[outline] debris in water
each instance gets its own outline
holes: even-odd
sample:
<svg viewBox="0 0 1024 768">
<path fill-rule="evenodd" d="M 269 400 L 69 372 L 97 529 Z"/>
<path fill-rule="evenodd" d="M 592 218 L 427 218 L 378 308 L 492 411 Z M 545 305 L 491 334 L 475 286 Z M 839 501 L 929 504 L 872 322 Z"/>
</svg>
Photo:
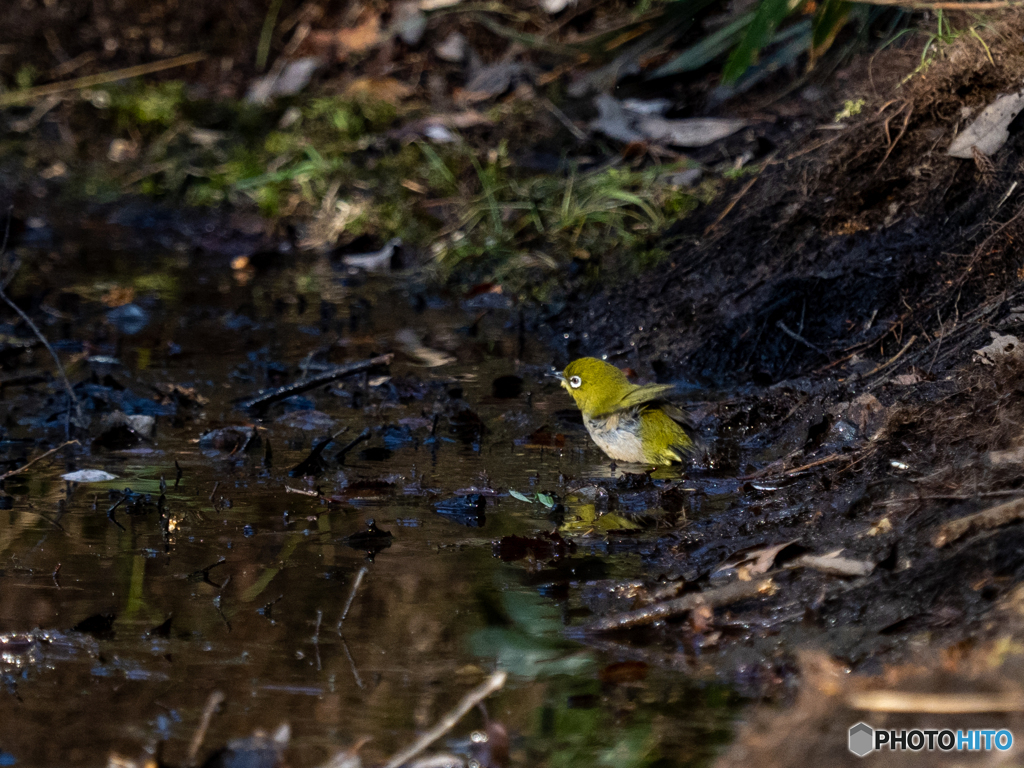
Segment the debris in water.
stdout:
<svg viewBox="0 0 1024 768">
<path fill-rule="evenodd" d="M 486 522 L 486 500 L 482 494 L 474 494 L 466 496 L 458 496 L 434 503 L 437 513 L 461 525 L 472 527 L 483 527 Z"/>
</svg>

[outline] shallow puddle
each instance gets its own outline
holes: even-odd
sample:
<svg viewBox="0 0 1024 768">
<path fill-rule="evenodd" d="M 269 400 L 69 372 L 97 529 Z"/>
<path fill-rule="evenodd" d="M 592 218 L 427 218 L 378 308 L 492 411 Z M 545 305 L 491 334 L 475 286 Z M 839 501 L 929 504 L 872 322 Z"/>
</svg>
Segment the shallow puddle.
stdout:
<svg viewBox="0 0 1024 768">
<path fill-rule="evenodd" d="M 491 765 L 704 765 L 730 734 L 736 698 L 723 687 L 577 643 L 564 630 L 587 615 L 579 593 L 591 580 L 636 578 L 651 533 L 601 532 L 587 516 L 601 501 L 565 491 L 609 476 L 609 466 L 572 417 L 570 399 L 542 376 L 555 357 L 521 333 L 517 315 L 494 293 L 456 301 L 438 297 L 405 279 L 366 278 L 334 267 L 328 260 L 278 258 L 274 267 L 229 269 L 224 259 L 205 268 L 183 255 L 100 250 L 95 234 L 69 275 L 66 259 L 29 251 L 14 295 L 41 303 L 51 321 L 43 329 L 66 361 L 96 432 L 106 410 L 156 416 L 153 438 L 85 450 L 72 447 L 5 481 L 9 509 L 0 510 L 0 765 L 101 765 L 114 753 L 135 757 L 154 749 L 167 764 L 182 765 L 208 695 L 220 690 L 226 697 L 199 754 L 200 761 L 230 739 L 291 724 L 290 765 L 314 766 L 364 737 L 363 764 L 380 763 L 438 720 L 493 669 L 507 670 L 510 681 L 486 705 L 489 717 L 509 732 L 510 754 Z M 63 403 L 40 384 L 4 388 L 3 472 L 57 441 L 64 429 Z M 373 371 L 301 395 L 253 419 L 232 402 L 328 366 L 395 350 L 388 374 Z M 533 537 L 560 526 L 567 545 L 510 562 L 500 559 L 503 536 Z M 471 733 L 485 727 L 475 711 L 433 748 L 472 757 Z M 288 476 L 318 440 L 335 433 L 323 472 L 313 479 Z M 258 426 L 242 451 L 200 436 L 232 424 Z M 78 469 L 103 469 L 118 479 L 71 486 L 59 476 Z M 205 402 L 167 392 L 168 383 L 188 387 Z M 369 426 L 371 435 L 339 458 L 341 449 Z M 20 375 L 34 361 L 21 356 L 6 366 Z M 623 513 L 643 511 L 644 497 L 622 502 Z M 717 480 L 714 492 L 728 499 L 736 484 Z M 356 540 L 371 518 L 381 535 Z M 45 350 L 26 352 L 45 369 Z"/>
</svg>

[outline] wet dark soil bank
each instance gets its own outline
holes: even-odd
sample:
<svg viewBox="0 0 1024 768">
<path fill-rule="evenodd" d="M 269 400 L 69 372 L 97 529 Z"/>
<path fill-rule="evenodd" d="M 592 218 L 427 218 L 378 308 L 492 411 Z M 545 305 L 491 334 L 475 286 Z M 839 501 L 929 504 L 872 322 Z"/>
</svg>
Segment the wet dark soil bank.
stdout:
<svg viewBox="0 0 1024 768">
<path fill-rule="evenodd" d="M 713 622 L 671 623 L 643 636 L 652 647 L 725 648 L 738 633 L 752 639 L 782 679 L 811 626 L 828 631 L 827 651 L 860 671 L 879 671 L 883 662 L 909 658 L 925 646 L 977 639 L 991 611 L 1024 576 L 1021 530 L 1012 514 L 996 528 L 945 540 L 945 523 L 1024 494 L 1024 465 L 1017 454 L 1024 432 L 1020 359 L 1012 355 L 987 366 L 975 352 L 999 334 L 1018 335 L 1024 327 L 1021 232 L 1024 198 L 1015 180 L 1024 155 L 1024 136 L 1014 130 L 998 155 L 975 162 L 952 159 L 944 153 L 954 133 L 998 94 L 1016 89 L 1022 60 L 1010 45 L 997 42 L 993 64 L 965 44 L 901 88 L 882 89 L 870 98 L 859 121 L 841 131 L 819 131 L 777 151 L 759 177 L 737 180 L 731 201 L 677 225 L 681 244 L 668 262 L 626 289 L 618 288 L 570 303 L 562 321 L 568 358 L 591 353 L 662 379 L 723 388 L 726 398 L 699 406 L 705 427 L 718 436 L 712 463 L 742 477 L 742 492 L 731 508 L 684 525 L 650 561 L 652 572 L 713 585 L 718 570 L 746 546 L 760 555 L 791 540 L 806 549 L 783 550 L 773 564 L 783 567 L 803 551 L 836 552 L 874 567 L 869 576 L 841 578 L 794 568 L 778 575 L 775 592 L 720 611 Z M 1005 41 L 1021 27 L 1019 19 L 1002 28 Z M 751 669 L 748 658 L 738 653 L 734 670 Z"/>
<path fill-rule="evenodd" d="M 862 87 L 868 100 L 859 118 L 843 128 L 830 123 L 798 136 L 769 155 L 760 175 L 736 180 L 732 195 L 673 228 L 679 244 L 669 260 L 637 281 L 627 292 L 615 287 L 586 301 L 571 302 L 563 321 L 570 353 L 604 353 L 625 364 L 650 364 L 656 372 L 708 384 L 771 383 L 824 370 L 842 377 L 867 370 L 891 358 L 913 335 L 919 338 L 899 363 L 939 372 L 964 359 L 963 321 L 980 310 L 991 328 L 1008 316 L 1018 290 L 1024 258 L 1018 236 L 1024 191 L 1013 183 L 1024 156 L 1024 136 L 1012 126 L 1009 141 L 995 157 L 977 163 L 948 157 L 945 151 L 956 132 L 999 94 L 1015 90 L 1023 60 L 1007 41 L 1021 21 L 1006 24 L 992 51 L 994 64 L 962 40 L 950 54 L 901 87 L 890 68 L 888 82 L 875 89 L 866 77 Z M 972 338 L 988 338 L 975 322 Z M 884 54 L 875 69 L 886 71 Z"/>
</svg>

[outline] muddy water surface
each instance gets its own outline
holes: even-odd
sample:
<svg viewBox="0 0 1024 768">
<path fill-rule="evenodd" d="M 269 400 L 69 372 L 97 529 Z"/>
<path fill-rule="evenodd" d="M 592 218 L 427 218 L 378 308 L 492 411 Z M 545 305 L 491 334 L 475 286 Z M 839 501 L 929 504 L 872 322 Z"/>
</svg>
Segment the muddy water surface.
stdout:
<svg viewBox="0 0 1024 768">
<path fill-rule="evenodd" d="M 511 756 L 492 765 L 700 765 L 729 737 L 734 703 L 729 691 L 673 671 L 617 657 L 568 640 L 564 629 L 588 615 L 579 596 L 589 582 L 640 575 L 653 533 L 602 533 L 587 518 L 594 506 L 556 503 L 591 479 L 607 482 L 610 469 L 572 416 L 569 399 L 542 375 L 557 358 L 522 334 L 517 315 L 495 293 L 456 299 L 436 295 L 409 278 L 367 278 L 320 259 L 277 258 L 259 270 L 221 259 L 204 264 L 181 254 L 105 248 L 106 237 L 91 232 L 75 259 L 27 249 L 14 294 L 38 318 L 66 361 L 93 436 L 8 479 L 0 522 L 0 765 L 102 765 L 114 752 L 135 758 L 152 749 L 169 765 L 182 765 L 208 695 L 221 690 L 226 702 L 212 723 L 199 761 L 232 738 L 291 724 L 290 765 L 313 766 L 365 736 L 364 765 L 381 762 L 433 724 L 492 669 L 509 671 L 509 683 L 486 706 L 510 734 Z M 65 400 L 45 383 L 3 389 L 3 472 L 63 440 Z M 329 366 L 394 350 L 392 366 L 305 393 L 255 418 L 232 402 Z M 567 544 L 559 550 L 505 563 L 495 542 L 553 531 L 561 525 Z M 137 443 L 102 422 L 115 411 L 156 416 L 155 433 Z M 476 711 L 434 748 L 471 757 L 470 734 L 484 723 Z M 316 442 L 341 429 L 316 476 L 288 476 Z M 46 352 L 38 348 L 5 358 L 8 376 L 47 366 Z M 71 485 L 59 475 L 83 468 L 110 471 L 115 481 Z M 241 426 L 244 446 L 203 435 L 228 426 Z M 352 541 L 371 521 L 388 536 Z M 338 455 L 366 427 L 370 438 Z M 167 384 L 191 390 L 168 395 Z"/>
</svg>

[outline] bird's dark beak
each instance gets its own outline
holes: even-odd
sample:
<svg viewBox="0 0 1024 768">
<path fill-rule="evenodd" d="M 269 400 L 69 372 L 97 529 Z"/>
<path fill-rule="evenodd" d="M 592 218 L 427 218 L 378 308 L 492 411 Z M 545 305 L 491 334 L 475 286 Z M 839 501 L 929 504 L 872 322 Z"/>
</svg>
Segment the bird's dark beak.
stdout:
<svg viewBox="0 0 1024 768">
<path fill-rule="evenodd" d="M 565 383 L 566 379 L 563 373 L 559 371 L 555 371 L 557 372 L 552 372 L 547 374 L 547 376 L 555 378 L 559 380 L 560 382 Z"/>
</svg>

